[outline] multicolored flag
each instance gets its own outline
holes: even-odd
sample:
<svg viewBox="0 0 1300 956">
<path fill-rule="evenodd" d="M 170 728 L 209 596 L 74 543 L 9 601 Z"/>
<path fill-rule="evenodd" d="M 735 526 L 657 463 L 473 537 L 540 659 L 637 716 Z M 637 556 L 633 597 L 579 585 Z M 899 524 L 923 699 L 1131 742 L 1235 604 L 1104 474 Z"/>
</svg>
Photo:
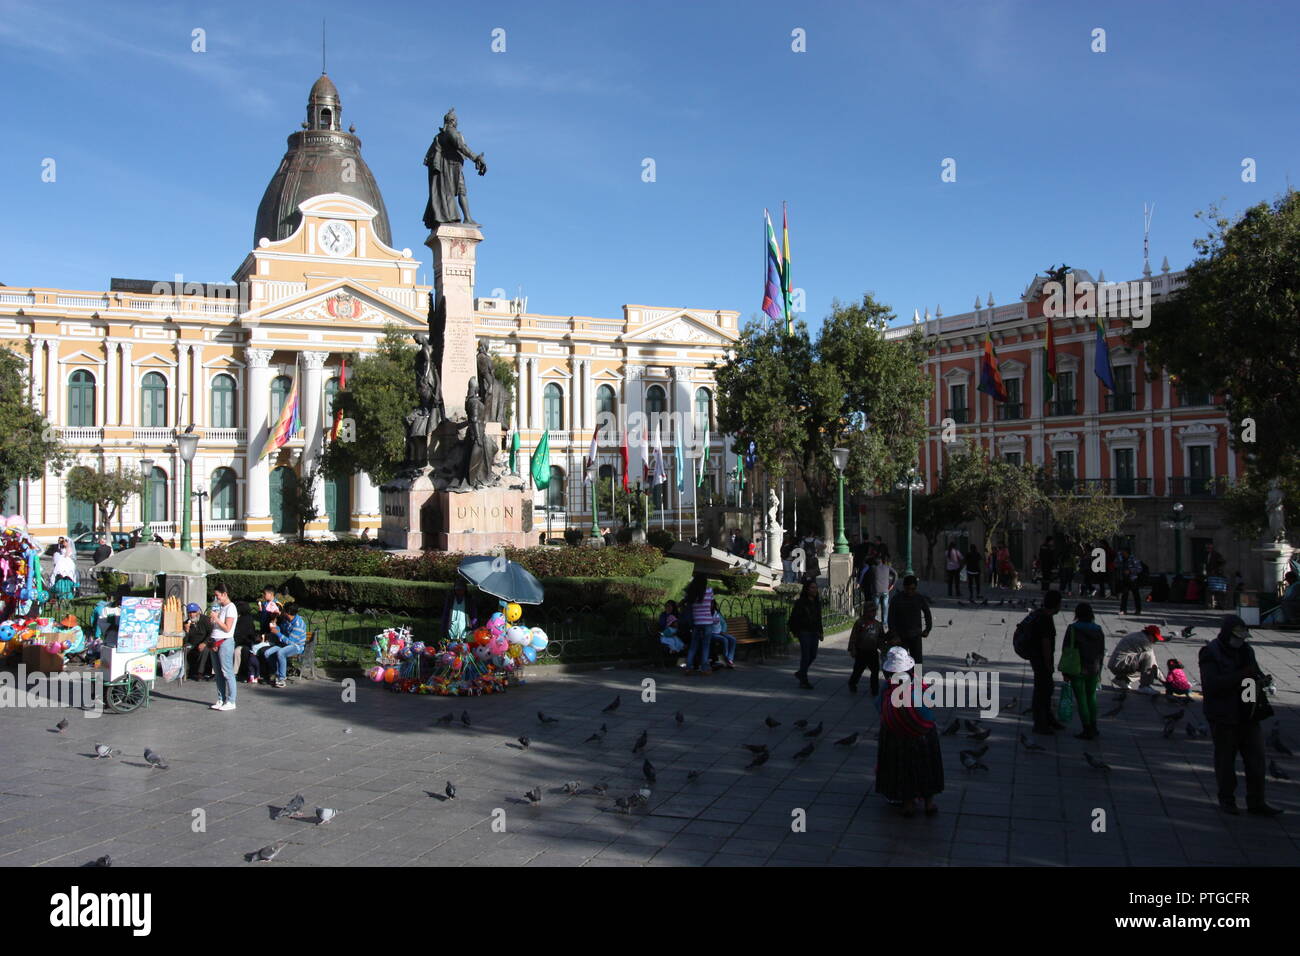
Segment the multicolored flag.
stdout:
<svg viewBox="0 0 1300 956">
<path fill-rule="evenodd" d="M 793 316 L 791 306 L 792 296 L 790 248 L 788 232 L 788 221 L 785 202 L 783 200 L 783 252 L 782 261 L 783 303 L 787 335 L 793 335 Z"/>
<path fill-rule="evenodd" d="M 296 375 L 291 390 L 275 425 L 272 429 L 262 450 L 259 459 L 276 452 L 300 430 L 298 381 Z"/>
<path fill-rule="evenodd" d="M 781 254 L 777 242 L 769 212 L 765 209 L 764 214 L 766 233 L 766 253 L 767 275 L 762 310 L 773 322 L 783 321 L 785 317 L 784 302 L 784 294 L 782 290 Z"/>
<path fill-rule="evenodd" d="M 663 459 L 663 450 L 661 432 L 656 426 L 655 439 L 652 485 L 656 485 L 666 483 L 668 479 Z"/>
<path fill-rule="evenodd" d="M 1046 337 L 1044 371 L 1044 403 L 1051 401 L 1054 394 L 1057 378 L 1057 354 L 1054 336 L 1053 322 L 1051 316 L 1045 315 L 1046 329 Z"/>
<path fill-rule="evenodd" d="M 1097 337 L 1095 350 L 1094 369 L 1096 376 L 1112 393 L 1115 389 L 1115 384 L 1107 340 L 1107 320 L 1105 316 L 1099 315 L 1097 319 Z"/>
<path fill-rule="evenodd" d="M 340 431 L 343 418 L 342 409 L 335 407 L 333 414 L 333 420 L 329 434 L 329 440 L 332 442 L 337 440 Z M 347 376 L 346 359 L 344 358 L 341 362 L 338 390 L 340 392 L 346 389 L 347 381 Z M 337 401 L 337 391 L 335 394 L 335 401 Z"/>
<path fill-rule="evenodd" d="M 977 390 L 990 395 L 998 402 L 1006 402 L 1009 398 L 997 364 L 996 355 L 991 340 L 991 332 L 986 330 L 983 353 L 980 371 L 980 383 Z"/>
<path fill-rule="evenodd" d="M 626 494 L 630 491 L 629 483 L 630 453 L 627 431 L 623 429 L 622 441 L 620 450 L 622 467 L 622 488 Z"/>
<path fill-rule="evenodd" d="M 534 486 L 539 489 L 544 489 L 548 487 L 551 476 L 550 451 L 549 444 L 549 433 L 547 430 L 543 435 L 533 455 L 530 472 L 532 477 Z"/>
<path fill-rule="evenodd" d="M 679 494 L 683 493 L 684 487 L 684 472 L 685 454 L 683 446 L 682 437 L 683 428 L 679 425 L 675 430 L 675 475 L 676 487 Z"/>
</svg>

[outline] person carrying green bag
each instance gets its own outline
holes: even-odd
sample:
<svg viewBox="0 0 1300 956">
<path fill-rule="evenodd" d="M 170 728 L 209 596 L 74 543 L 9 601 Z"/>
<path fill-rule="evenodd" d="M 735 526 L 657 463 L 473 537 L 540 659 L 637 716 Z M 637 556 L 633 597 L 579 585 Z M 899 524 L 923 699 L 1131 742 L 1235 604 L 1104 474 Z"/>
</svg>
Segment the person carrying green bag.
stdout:
<svg viewBox="0 0 1300 956">
<path fill-rule="evenodd" d="M 1081 602 L 1075 607 L 1075 619 L 1068 627 L 1063 640 L 1059 668 L 1068 685 L 1062 692 L 1060 719 L 1067 722 L 1069 718 L 1064 712 L 1067 706 L 1067 690 L 1071 692 L 1073 706 L 1078 712 L 1083 730 L 1074 736 L 1088 741 L 1100 735 L 1097 726 L 1097 690 L 1105 654 L 1103 633 L 1094 620 L 1094 613 L 1089 603 Z"/>
</svg>

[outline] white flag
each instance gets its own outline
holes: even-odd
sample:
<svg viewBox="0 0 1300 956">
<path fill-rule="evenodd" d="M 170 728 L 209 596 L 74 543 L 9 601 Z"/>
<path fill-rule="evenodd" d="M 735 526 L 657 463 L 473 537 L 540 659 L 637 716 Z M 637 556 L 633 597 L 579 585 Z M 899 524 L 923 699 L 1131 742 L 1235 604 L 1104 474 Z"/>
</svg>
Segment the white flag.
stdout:
<svg viewBox="0 0 1300 956">
<path fill-rule="evenodd" d="M 654 460 L 654 470 L 652 484 L 656 485 L 667 482 L 668 476 L 664 465 L 663 454 L 663 449 L 660 430 L 657 426 L 655 437 Z"/>
</svg>

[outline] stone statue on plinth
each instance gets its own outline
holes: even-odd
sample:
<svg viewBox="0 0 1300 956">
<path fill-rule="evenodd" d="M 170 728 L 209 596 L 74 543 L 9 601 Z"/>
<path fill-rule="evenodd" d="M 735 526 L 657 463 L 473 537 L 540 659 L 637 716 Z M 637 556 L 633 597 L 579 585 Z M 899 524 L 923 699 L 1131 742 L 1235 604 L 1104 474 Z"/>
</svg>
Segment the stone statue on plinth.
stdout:
<svg viewBox="0 0 1300 956">
<path fill-rule="evenodd" d="M 466 434 L 463 440 L 465 451 L 465 463 L 462 478 L 465 484 L 473 489 L 493 484 L 493 467 L 496 456 L 495 444 L 486 434 L 485 406 L 481 398 L 476 380 L 470 379 L 466 401 Z"/>
<path fill-rule="evenodd" d="M 1286 542 L 1287 538 L 1287 531 L 1285 527 L 1284 493 L 1281 489 L 1279 480 L 1275 478 L 1269 482 L 1269 490 L 1266 497 L 1266 507 L 1269 529 L 1269 540 L 1274 543 Z"/>
<path fill-rule="evenodd" d="M 443 124 L 426 153 L 424 163 L 428 168 L 428 199 L 422 220 L 427 229 L 434 230 L 440 223 L 458 223 L 475 224 L 468 208 L 463 164 L 466 159 L 472 161 L 479 175 L 484 176 L 487 168 L 481 153 L 476 155 L 470 150 L 458 128 L 454 107 L 444 117 Z M 457 203 L 461 214 L 457 216 Z"/>
<path fill-rule="evenodd" d="M 407 414 L 407 462 L 416 467 L 421 467 L 428 464 L 430 437 L 442 420 L 441 407 L 441 393 L 433 348 L 428 333 L 417 333 L 414 337 L 418 346 L 415 362 L 416 385 L 419 404 Z"/>
<path fill-rule="evenodd" d="M 476 368 L 479 382 L 478 395 L 483 404 L 486 421 L 504 423 L 505 400 L 504 389 L 501 382 L 496 376 L 486 342 L 480 340 L 476 358 Z"/>
</svg>

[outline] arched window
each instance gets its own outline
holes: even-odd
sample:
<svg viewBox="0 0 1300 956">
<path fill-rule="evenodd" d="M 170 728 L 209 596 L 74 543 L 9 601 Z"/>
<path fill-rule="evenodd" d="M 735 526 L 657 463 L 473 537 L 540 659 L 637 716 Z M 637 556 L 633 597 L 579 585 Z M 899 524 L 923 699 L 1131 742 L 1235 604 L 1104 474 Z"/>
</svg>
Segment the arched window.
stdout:
<svg viewBox="0 0 1300 956">
<path fill-rule="evenodd" d="M 705 388 L 698 388 L 695 394 L 695 405 L 694 428 L 697 434 L 702 435 L 706 430 L 711 431 L 713 426 L 712 405 L 712 397 L 710 391 Z"/>
<path fill-rule="evenodd" d="M 149 372 L 143 377 L 141 387 L 141 398 L 142 406 L 141 423 L 142 427 L 167 427 L 167 381 L 161 373 Z"/>
<path fill-rule="evenodd" d="M 236 499 L 237 481 L 234 471 L 229 468 L 221 467 L 212 472 L 210 487 L 210 519 L 215 520 L 234 520 L 236 516 L 237 503 Z"/>
<path fill-rule="evenodd" d="M 161 468 L 155 466 L 152 470 L 149 481 L 149 509 L 151 522 L 166 522 L 168 518 L 168 477 L 166 472 Z"/>
<path fill-rule="evenodd" d="M 70 376 L 68 384 L 68 400 L 67 423 L 73 427 L 92 427 L 96 424 L 95 393 L 95 380 L 91 373 L 85 370 L 77 370 Z"/>
<path fill-rule="evenodd" d="M 332 427 L 333 423 L 334 402 L 340 388 L 339 377 L 333 377 L 326 382 L 324 388 L 324 394 L 325 398 L 324 405 L 324 421 L 326 429 Z"/>
<path fill-rule="evenodd" d="M 596 391 L 596 403 L 597 423 L 605 426 L 601 437 L 608 441 L 615 438 L 618 424 L 617 413 L 617 403 L 615 391 L 610 385 L 601 385 Z"/>
<path fill-rule="evenodd" d="M 565 472 L 558 466 L 552 465 L 550 469 L 550 479 L 546 491 L 546 505 L 549 510 L 556 511 L 563 511 L 565 507 Z"/>
<path fill-rule="evenodd" d="M 237 388 L 235 380 L 232 376 L 223 373 L 215 376 L 211 382 L 211 420 L 213 428 L 236 428 L 236 396 Z"/>
<path fill-rule="evenodd" d="M 547 430 L 558 431 L 563 429 L 563 393 L 559 385 L 552 383 L 546 386 L 544 392 L 544 425 Z"/>
<path fill-rule="evenodd" d="M 270 422 L 273 426 L 278 420 L 292 389 L 292 379 L 288 376 L 281 375 L 274 378 L 271 383 L 270 390 Z"/>
</svg>

